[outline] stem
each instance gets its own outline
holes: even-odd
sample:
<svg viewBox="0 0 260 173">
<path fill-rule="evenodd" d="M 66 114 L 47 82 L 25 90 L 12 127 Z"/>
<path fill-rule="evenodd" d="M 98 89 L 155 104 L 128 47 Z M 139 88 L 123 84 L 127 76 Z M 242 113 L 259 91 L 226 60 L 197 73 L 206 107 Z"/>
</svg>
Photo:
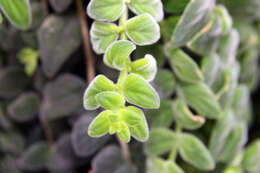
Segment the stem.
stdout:
<svg viewBox="0 0 260 173">
<path fill-rule="evenodd" d="M 131 161 L 131 157 L 129 148 L 128 144 L 122 141 L 118 135 L 116 135 L 118 141 L 121 147 L 121 150 L 124 157 L 126 161 Z M 119 20 L 119 27 L 124 28 L 128 17 L 128 12 L 127 8 L 125 8 L 123 13 Z M 118 85 L 119 94 L 121 89 L 122 84 L 127 76 L 127 68 L 122 71 L 121 70 L 120 76 L 118 80 L 117 87 Z M 125 30 L 123 29 L 121 34 L 120 37 L 121 40 L 127 40 L 127 35 L 125 34 Z"/>
<path fill-rule="evenodd" d="M 129 162 L 131 162 L 131 156 L 128 144 L 122 141 L 118 135 L 118 133 L 116 136 L 121 148 L 121 151 L 125 160 Z"/>
<path fill-rule="evenodd" d="M 171 151 L 168 159 L 169 160 L 175 161 L 176 159 L 177 154 L 179 146 L 179 139 L 178 139 L 180 134 L 182 130 L 182 128 L 177 122 L 176 125 L 176 131 L 175 129 L 177 138 L 176 142 Z"/>
<path fill-rule="evenodd" d="M 46 137 L 49 145 L 52 147 L 55 143 L 53 138 L 53 134 L 51 129 L 46 119 L 45 121 L 44 119 L 40 118 L 40 121 Z"/>
<path fill-rule="evenodd" d="M 128 11 L 126 6 L 124 10 L 124 11 L 121 17 L 120 16 L 119 25 L 120 28 L 125 28 L 125 26 L 128 16 Z M 121 40 L 127 40 L 127 36 L 124 29 L 123 29 L 121 34 L 120 37 Z"/>
<path fill-rule="evenodd" d="M 49 12 L 48 5 L 48 0 L 42 0 L 43 8 L 44 8 L 44 12 L 45 14 L 43 15 L 47 16 Z"/>
<path fill-rule="evenodd" d="M 89 35 L 88 24 L 86 14 L 84 8 L 83 10 L 83 5 L 81 0 L 76 0 L 78 15 L 79 18 L 81 23 L 81 27 L 83 40 L 84 46 L 85 55 L 86 69 L 86 74 L 88 82 L 88 85 L 95 77 L 95 65 L 94 56 L 91 47 Z"/>
<path fill-rule="evenodd" d="M 121 92 L 121 86 L 122 86 L 124 81 L 125 81 L 126 78 L 128 73 L 127 70 L 128 69 L 125 69 L 121 71 L 120 74 L 119 78 L 117 83 L 118 91 Z"/>
</svg>

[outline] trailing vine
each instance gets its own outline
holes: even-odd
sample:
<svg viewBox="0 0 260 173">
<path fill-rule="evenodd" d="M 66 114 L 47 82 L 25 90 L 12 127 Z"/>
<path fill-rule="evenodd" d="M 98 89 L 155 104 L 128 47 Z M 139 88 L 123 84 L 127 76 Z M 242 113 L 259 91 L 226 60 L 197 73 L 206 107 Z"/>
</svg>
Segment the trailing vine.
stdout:
<svg viewBox="0 0 260 173">
<path fill-rule="evenodd" d="M 160 108 L 160 100 L 158 95 L 154 88 L 148 83 L 155 78 L 157 70 L 157 64 L 155 58 L 151 55 L 147 54 L 144 58 L 132 61 L 130 57 L 131 53 L 136 49 L 136 45 L 141 46 L 153 44 L 159 40 L 160 36 L 160 27 L 156 21 L 162 20 L 163 14 L 162 4 L 160 0 L 153 1 L 129 0 L 105 0 L 101 1 L 95 0 L 91 0 L 87 8 L 88 15 L 95 20 L 91 27 L 91 40 L 94 51 L 99 54 L 104 53 L 104 63 L 110 67 L 120 71 L 120 75 L 116 83 L 113 82 L 103 75 L 98 75 L 90 84 L 86 90 L 84 96 L 84 107 L 88 110 L 94 110 L 101 106 L 106 109 L 98 115 L 89 126 L 89 135 L 93 137 L 99 137 L 108 133 L 112 135 L 116 133 L 124 142 L 129 142 L 131 136 L 142 142 L 146 141 L 149 136 L 148 126 L 143 112 L 138 106 L 143 108 L 152 109 Z M 129 19 L 128 9 L 138 15 Z M 126 106 L 126 102 L 130 103 L 136 106 Z M 119 21 L 119 26 L 111 22 Z"/>
</svg>

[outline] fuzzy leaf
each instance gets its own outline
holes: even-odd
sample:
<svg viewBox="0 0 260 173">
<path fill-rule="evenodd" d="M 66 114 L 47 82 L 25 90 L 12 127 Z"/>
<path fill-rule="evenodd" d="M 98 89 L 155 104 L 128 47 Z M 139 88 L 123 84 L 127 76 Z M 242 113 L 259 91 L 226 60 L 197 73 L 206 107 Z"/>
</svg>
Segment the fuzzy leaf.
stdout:
<svg viewBox="0 0 260 173">
<path fill-rule="evenodd" d="M 107 110 L 102 112 L 93 120 L 89 126 L 88 131 L 89 136 L 94 137 L 99 137 L 104 135 L 109 132 L 110 122 L 108 116 L 114 113 L 111 111 Z"/>
<path fill-rule="evenodd" d="M 179 47 L 183 46 L 189 41 L 201 30 L 207 25 L 210 19 L 211 13 L 215 5 L 214 0 L 193 0 L 195 1 L 190 1 L 185 10 L 179 22 L 174 31 L 174 33 L 172 37 L 172 43 L 175 47 Z"/>
<path fill-rule="evenodd" d="M 17 166 L 23 170 L 34 171 L 41 170 L 45 168 L 50 158 L 51 151 L 49 146 L 47 143 L 43 142 L 39 142 L 32 145 L 26 150 L 25 151 L 18 160 L 17 164 L 19 165 Z"/>
<path fill-rule="evenodd" d="M 117 41 L 112 43 L 107 49 L 104 56 L 104 63 L 110 67 L 118 70 L 122 70 L 130 63 L 130 59 L 129 57 L 132 52 L 136 49 L 136 47 L 132 42 L 124 40 L 120 40 L 122 41 Z"/>
<path fill-rule="evenodd" d="M 162 159 L 155 157 L 148 157 L 147 161 L 146 162 L 147 172 L 151 173 L 155 173 L 162 172 L 162 171 L 164 167 L 164 161 Z"/>
<path fill-rule="evenodd" d="M 92 45 L 95 52 L 99 54 L 104 53 L 107 47 L 113 42 L 118 39 L 119 34 L 118 33 L 118 27 L 114 24 L 110 23 L 102 22 L 95 21 L 92 25 L 90 31 L 90 36 Z"/>
<path fill-rule="evenodd" d="M 132 136 L 136 139 L 142 142 L 146 141 L 147 140 L 149 136 L 149 132 L 148 125 L 146 119 L 142 110 L 133 106 L 128 106 L 128 107 L 124 109 L 120 112 L 122 116 L 123 120 L 128 126 Z"/>
<path fill-rule="evenodd" d="M 235 155 L 243 146 L 246 142 L 248 137 L 247 136 L 248 130 L 247 132 L 247 127 L 246 125 L 242 123 L 239 123 L 235 125 L 235 126 L 232 130 L 227 142 L 222 153 L 221 152 L 220 160 L 226 162 L 226 163 L 231 162 L 232 162 L 235 157 Z"/>
<path fill-rule="evenodd" d="M 152 127 L 170 127 L 174 119 L 173 112 L 173 107 L 172 100 L 168 99 L 161 99 L 160 104 L 160 108 L 158 109 L 150 110 L 146 111 L 147 113 L 146 112 L 148 119 L 149 125 Z"/>
<path fill-rule="evenodd" d="M 154 89 L 141 77 L 138 75 L 134 74 L 130 74 L 126 79 L 123 85 L 123 93 L 125 97 L 128 102 L 142 107 L 145 108 L 153 109 L 154 108 L 159 108 L 160 104 L 160 100 L 158 95 Z"/>
<path fill-rule="evenodd" d="M 178 123 L 183 127 L 187 129 L 193 130 L 196 129 L 200 128 L 205 122 L 205 118 L 200 116 L 196 116 L 192 114 L 192 113 L 184 102 L 180 99 L 179 99 L 175 101 L 173 105 L 174 105 L 174 109 L 173 107 L 175 117 L 176 117 Z"/>
<path fill-rule="evenodd" d="M 163 5 L 161 1 L 162 0 L 131 0 L 129 4 L 129 8 L 136 14 L 138 15 L 142 14 L 147 13 L 153 16 L 157 21 L 161 21 L 162 20 L 164 15 L 163 12 Z"/>
<path fill-rule="evenodd" d="M 152 81 L 154 79 L 157 72 L 157 63 L 155 59 L 152 55 L 148 54 L 143 58 L 135 61 L 131 64 L 131 72 L 134 73 L 138 74 L 148 81 Z"/>
<path fill-rule="evenodd" d="M 180 49 L 174 49 L 170 48 L 168 51 L 168 55 L 171 67 L 175 70 L 174 71 L 179 78 L 183 81 L 188 82 L 199 82 L 203 80 L 203 76 L 198 66 L 193 60 L 193 59 L 186 54 Z"/>
<path fill-rule="evenodd" d="M 184 172 L 177 164 L 172 161 L 166 161 L 164 164 L 165 173 L 184 173 Z"/>
<path fill-rule="evenodd" d="M 30 26 L 31 20 L 31 12 L 29 0 L 0 0 L 0 7 L 3 11 L 4 13 L 11 22 L 12 23 L 16 26 L 21 29 L 26 29 Z"/>
<path fill-rule="evenodd" d="M 214 94 L 205 84 L 201 83 L 198 83 L 194 84 L 182 84 L 180 87 L 179 93 L 189 105 L 197 111 L 203 116 L 205 116 L 209 118 L 213 118 L 213 119 L 218 117 L 220 112 L 220 106 L 215 97 Z"/>
<path fill-rule="evenodd" d="M 111 21 L 111 22 L 116 20 L 120 17 L 123 12 L 123 11 L 125 8 L 125 1 L 123 0 L 91 0 L 89 4 L 88 3 L 87 11 L 88 15 L 92 18 L 99 21 Z"/>
<path fill-rule="evenodd" d="M 212 131 L 210 138 L 209 147 L 209 149 L 214 159 L 214 160 L 218 161 L 219 159 L 220 154 L 222 153 L 227 140 L 228 140 L 228 137 L 234 125 L 234 116 L 232 111 L 230 111 L 224 110 L 220 115 L 215 126 Z"/>
<path fill-rule="evenodd" d="M 149 159 L 148 157 L 147 164 L 147 172 L 152 173 L 159 173 L 157 172 L 164 173 L 184 173 L 184 172 L 177 164 L 172 161 L 165 161 L 159 158 L 155 157 L 150 157 Z"/>
<path fill-rule="evenodd" d="M 131 41 L 132 41 L 136 44 L 141 46 L 148 45 L 152 44 L 158 41 L 160 37 L 160 28 L 158 24 L 152 16 L 146 13 L 132 18 L 127 21 L 126 26 L 126 32 Z"/>
<path fill-rule="evenodd" d="M 161 155 L 166 153 L 169 152 L 177 141 L 177 137 L 175 133 L 170 130 L 169 130 L 166 128 L 155 128 L 157 129 L 152 129 L 150 133 L 150 137 L 147 143 L 146 148 L 147 153 L 151 155 Z"/>
<path fill-rule="evenodd" d="M 96 95 L 96 99 L 99 104 L 104 108 L 106 109 L 113 110 L 118 109 L 124 106 L 125 105 L 125 101 L 123 97 L 119 94 L 116 92 L 108 91 L 104 91 L 106 92 L 102 92 Z"/>
<path fill-rule="evenodd" d="M 213 159 L 210 153 L 206 147 L 199 139 L 192 135 L 186 134 L 182 134 L 181 136 L 180 153 L 181 157 L 187 162 L 201 170 L 212 170 L 215 168 L 215 164 Z"/>
<path fill-rule="evenodd" d="M 248 146 L 245 151 L 243 158 L 242 164 L 243 168 L 249 172 L 255 172 L 260 171 L 260 167 L 259 163 L 260 157 L 260 140 L 258 139 L 257 139 Z"/>
<path fill-rule="evenodd" d="M 98 75 L 89 85 L 84 94 L 83 103 L 85 109 L 89 110 L 93 110 L 99 107 L 99 104 L 96 99 L 97 94 L 98 94 L 105 91 L 113 91 L 115 90 L 115 86 L 113 82 L 105 77 L 104 75 Z"/>
<path fill-rule="evenodd" d="M 157 74 L 153 82 L 154 86 L 156 90 L 159 94 L 160 98 L 167 98 L 172 95 L 175 89 L 176 81 L 176 80 L 173 73 L 169 70 L 165 69 L 159 69 Z"/>
<path fill-rule="evenodd" d="M 128 143 L 130 141 L 131 137 L 130 130 L 128 126 L 127 127 L 126 123 L 121 122 L 120 125 L 120 129 L 118 129 L 118 135 L 120 138 L 121 139 L 125 142 Z"/>
<path fill-rule="evenodd" d="M 203 58 L 202 63 L 201 71 L 202 71 L 204 78 L 205 83 L 209 85 L 210 87 L 214 83 L 217 78 L 219 74 L 219 71 L 221 64 L 219 56 L 217 54 L 213 54 L 209 56 Z"/>
</svg>

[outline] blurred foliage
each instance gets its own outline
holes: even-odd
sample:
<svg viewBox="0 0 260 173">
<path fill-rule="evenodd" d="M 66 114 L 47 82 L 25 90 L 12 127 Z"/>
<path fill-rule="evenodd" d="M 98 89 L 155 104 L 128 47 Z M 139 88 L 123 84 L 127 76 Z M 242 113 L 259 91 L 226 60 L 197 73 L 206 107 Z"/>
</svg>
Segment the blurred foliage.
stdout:
<svg viewBox="0 0 260 173">
<path fill-rule="evenodd" d="M 86 87 L 85 64 L 80 22 L 77 16 L 76 6 L 72 0 L 46 0 L 47 6 L 40 0 L 23 1 L 26 9 L 21 11 L 17 10 L 15 16 L 10 16 L 10 11 L 13 7 L 3 4 L 10 0 L 0 0 L 1 11 L 0 16 L 0 173 L 26 173 L 30 172 L 69 173 L 171 173 L 177 172 L 198 173 L 208 172 L 213 173 L 259 173 L 260 169 L 260 114 L 260 105 L 258 84 L 259 76 L 260 34 L 260 0 L 222 0 L 216 1 L 216 6 L 214 0 L 163 0 L 165 16 L 160 22 L 161 30 L 161 39 L 158 43 L 149 46 L 137 47 L 134 58 L 144 57 L 148 52 L 156 58 L 158 66 L 158 72 L 152 84 L 161 98 L 160 108 L 155 110 L 145 110 L 146 115 L 150 129 L 150 139 L 144 144 L 134 141 L 129 144 L 132 162 L 126 161 L 115 137 L 106 135 L 100 138 L 91 138 L 88 134 L 88 128 L 91 122 L 102 110 L 84 111 L 82 103 L 83 93 Z M 101 57 L 95 53 L 96 69 L 97 74 L 105 74 L 114 80 L 118 73 L 105 66 Z M 90 1 L 84 1 L 85 8 Z M 90 25 L 94 22 L 90 19 L 87 19 Z"/>
</svg>

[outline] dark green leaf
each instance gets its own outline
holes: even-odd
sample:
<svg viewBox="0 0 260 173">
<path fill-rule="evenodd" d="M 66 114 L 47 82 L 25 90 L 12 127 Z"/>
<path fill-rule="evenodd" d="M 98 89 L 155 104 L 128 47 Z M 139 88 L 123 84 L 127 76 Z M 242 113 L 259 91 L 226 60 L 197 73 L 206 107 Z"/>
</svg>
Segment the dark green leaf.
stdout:
<svg viewBox="0 0 260 173">
<path fill-rule="evenodd" d="M 152 129 L 150 133 L 150 137 L 148 141 L 146 146 L 146 150 L 149 155 L 159 155 L 164 154 L 170 151 L 177 142 L 178 142 L 177 137 L 175 133 L 165 128 L 155 128 L 157 129 Z"/>
<path fill-rule="evenodd" d="M 182 134 L 181 136 L 180 153 L 181 157 L 186 161 L 196 167 L 201 170 L 213 170 L 215 167 L 215 163 L 210 153 L 206 147 L 199 139 L 192 135 L 186 134 Z"/>
<path fill-rule="evenodd" d="M 208 86 L 202 83 L 198 83 L 194 84 L 184 84 L 180 85 L 179 93 L 184 99 L 187 103 L 189 105 L 197 111 L 198 111 L 198 113 L 209 118 L 216 118 L 219 116 L 220 110 L 220 106 L 215 97 L 213 92 L 208 88 Z"/>
</svg>

